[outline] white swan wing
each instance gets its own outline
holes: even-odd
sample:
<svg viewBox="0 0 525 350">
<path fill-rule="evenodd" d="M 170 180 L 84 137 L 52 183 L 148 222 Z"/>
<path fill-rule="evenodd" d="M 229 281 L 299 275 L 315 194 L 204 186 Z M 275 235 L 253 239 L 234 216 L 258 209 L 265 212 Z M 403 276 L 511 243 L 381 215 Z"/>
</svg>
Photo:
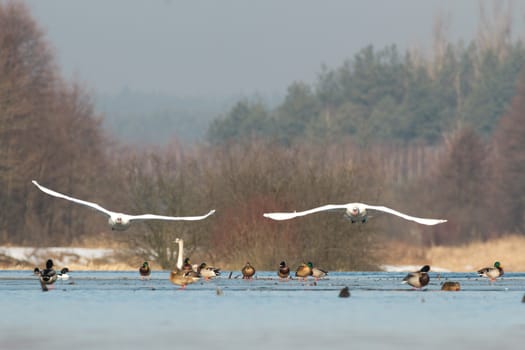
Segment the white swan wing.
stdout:
<svg viewBox="0 0 525 350">
<path fill-rule="evenodd" d="M 403 218 L 407 220 L 413 221 L 424 225 L 428 225 L 430 226 L 442 223 L 447 222 L 447 220 L 441 219 L 434 219 L 414 217 L 400 212 L 384 206 L 375 206 L 367 205 L 365 204 L 366 209 L 368 209 L 380 211 L 395 215 Z"/>
<path fill-rule="evenodd" d="M 188 221 L 193 221 L 202 220 L 215 213 L 215 210 L 211 210 L 211 211 L 204 215 L 200 216 L 184 216 L 182 217 L 166 216 L 150 214 L 137 215 L 133 216 L 129 216 L 129 220 L 131 221 L 148 220 L 160 220 L 181 221 L 181 220 Z"/>
<path fill-rule="evenodd" d="M 348 204 L 339 205 L 329 204 L 323 206 L 317 207 L 309 210 L 298 212 L 284 212 L 264 213 L 263 216 L 274 220 L 286 220 L 301 216 L 303 216 L 314 213 L 324 211 L 331 210 L 344 209 L 348 208 Z"/>
<path fill-rule="evenodd" d="M 76 203 L 79 204 L 90 207 L 103 213 L 109 216 L 110 216 L 114 213 L 104 208 L 96 203 L 85 201 L 71 197 L 52 190 L 41 185 L 36 181 L 32 179 L 32 183 L 37 187 L 43 192 L 49 195 L 60 198 L 68 200 Z"/>
</svg>

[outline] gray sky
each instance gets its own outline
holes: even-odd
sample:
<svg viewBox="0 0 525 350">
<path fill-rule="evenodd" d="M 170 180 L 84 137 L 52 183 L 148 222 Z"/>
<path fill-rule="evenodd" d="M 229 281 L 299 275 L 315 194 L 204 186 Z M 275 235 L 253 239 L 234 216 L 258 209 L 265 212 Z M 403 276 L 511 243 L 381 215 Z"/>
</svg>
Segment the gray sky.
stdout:
<svg viewBox="0 0 525 350">
<path fill-rule="evenodd" d="M 234 94 L 282 94 L 293 81 L 314 82 L 323 62 L 334 69 L 369 43 L 380 49 L 394 43 L 402 49 L 415 46 L 430 49 L 434 17 L 441 12 L 448 14 L 451 20 L 450 37 L 453 41 L 463 37 L 468 41 L 475 36 L 478 16 L 478 0 L 335 0 L 325 1 L 295 0 L 267 0 L 261 1 L 237 0 L 204 1 L 196 0 L 90 0 L 31 0 L 27 2 L 39 24 L 47 31 L 48 38 L 56 50 L 57 60 L 66 78 L 74 77 L 87 84 L 90 89 L 100 93 L 116 93 L 125 87 L 143 92 L 159 92 L 181 96 L 226 96 Z M 523 13 L 523 1 L 515 1 L 516 13 Z"/>
</svg>

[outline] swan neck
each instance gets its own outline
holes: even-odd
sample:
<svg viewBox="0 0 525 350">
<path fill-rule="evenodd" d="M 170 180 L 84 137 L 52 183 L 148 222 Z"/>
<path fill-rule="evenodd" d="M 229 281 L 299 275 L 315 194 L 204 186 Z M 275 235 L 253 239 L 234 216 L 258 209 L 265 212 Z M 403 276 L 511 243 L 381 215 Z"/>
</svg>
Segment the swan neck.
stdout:
<svg viewBox="0 0 525 350">
<path fill-rule="evenodd" d="M 183 262 L 183 240 L 180 240 L 178 241 L 179 247 L 177 261 L 177 268 L 180 270 L 182 270 Z"/>
</svg>

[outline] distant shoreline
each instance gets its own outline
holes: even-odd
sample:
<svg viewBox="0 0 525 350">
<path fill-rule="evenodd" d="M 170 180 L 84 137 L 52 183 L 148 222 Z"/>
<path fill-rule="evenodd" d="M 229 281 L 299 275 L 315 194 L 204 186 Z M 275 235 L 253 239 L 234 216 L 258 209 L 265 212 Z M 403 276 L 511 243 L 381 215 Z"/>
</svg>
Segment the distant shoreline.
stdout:
<svg viewBox="0 0 525 350">
<path fill-rule="evenodd" d="M 384 248 L 386 254 L 378 266 L 383 268 L 376 271 L 389 271 L 394 272 L 414 270 L 416 267 L 428 264 L 434 267 L 434 272 L 474 272 L 483 267 L 491 266 L 496 261 L 501 261 L 505 271 L 512 272 L 520 272 L 525 271 L 525 236 L 514 235 L 504 237 L 483 242 L 475 242 L 462 246 L 447 247 L 445 246 L 419 247 L 405 243 L 392 241 L 387 243 Z M 0 269 L 7 270 L 31 270 L 36 266 L 43 266 L 46 259 L 53 258 L 57 267 L 66 266 L 74 271 L 134 271 L 138 269 L 142 261 L 138 257 L 131 262 L 129 258 L 125 261 L 117 256 L 115 248 L 61 247 L 49 247 L 45 248 L 27 247 L 12 247 L 0 246 Z M 219 264 L 223 270 L 237 270 L 237 268 L 224 264 Z M 164 270 L 152 260 L 151 265 L 153 270 Z"/>
</svg>

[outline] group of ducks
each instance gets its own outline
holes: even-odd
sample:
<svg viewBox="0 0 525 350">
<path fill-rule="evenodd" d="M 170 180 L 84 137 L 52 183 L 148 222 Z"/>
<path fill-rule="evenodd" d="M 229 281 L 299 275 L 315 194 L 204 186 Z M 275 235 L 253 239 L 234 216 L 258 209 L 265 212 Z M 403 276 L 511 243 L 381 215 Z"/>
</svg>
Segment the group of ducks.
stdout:
<svg viewBox="0 0 525 350">
<path fill-rule="evenodd" d="M 55 271 L 54 267 L 54 263 L 52 259 L 48 259 L 46 262 L 46 269 L 40 269 L 39 267 L 35 267 L 33 271 L 34 275 L 38 276 L 43 291 L 48 291 L 48 286 L 54 284 L 58 280 L 69 280 L 69 269 L 66 267 L 62 268 L 59 272 Z"/>
<path fill-rule="evenodd" d="M 429 265 L 425 265 L 418 271 L 409 273 L 404 279 L 402 283 L 406 283 L 410 285 L 415 288 L 420 289 L 429 284 L 430 278 L 428 274 L 430 267 Z M 496 261 L 493 267 L 486 267 L 476 271 L 479 276 L 488 278 L 491 284 L 498 278 L 504 275 L 503 267 L 499 261 Z M 460 286 L 459 282 L 448 281 L 442 284 L 441 289 L 447 291 L 460 291 Z"/>
<path fill-rule="evenodd" d="M 192 265 L 189 258 L 185 258 L 183 264 L 178 263 L 178 267 L 170 272 L 170 280 L 173 284 L 178 285 L 184 288 L 188 285 L 196 282 L 203 278 L 206 280 L 220 275 L 220 268 L 209 266 L 204 262 L 199 265 Z M 62 268 L 59 272 L 55 271 L 53 260 L 49 259 L 46 262 L 46 269 L 41 269 L 35 266 L 34 273 L 39 278 L 43 292 L 48 290 L 48 286 L 53 284 L 58 280 L 65 280 L 69 279 L 69 269 L 66 267 Z M 420 289 L 428 285 L 430 278 L 428 274 L 430 266 L 425 264 L 420 270 L 408 273 L 404 278 L 402 283 L 406 283 L 415 288 Z M 306 281 L 307 277 L 312 276 L 316 281 L 320 278 L 324 277 L 329 273 L 325 270 L 314 266 L 312 262 L 299 264 L 295 272 L 295 277 L 299 280 Z M 500 277 L 504 275 L 503 267 L 499 261 L 496 261 L 493 267 L 486 267 L 477 271 L 478 275 L 484 277 L 488 278 L 491 283 Z M 285 261 L 281 261 L 278 268 L 277 273 L 280 280 L 287 280 L 291 278 L 290 273 L 290 269 Z M 256 270 L 248 261 L 241 269 L 242 279 L 252 279 L 255 274 Z M 149 279 L 151 274 L 151 268 L 146 260 L 139 269 L 139 273 L 142 279 Z M 460 291 L 460 286 L 459 282 L 448 281 L 442 284 L 442 290 L 451 291 Z M 182 240 L 177 239 L 180 248 L 183 244 Z M 179 260 L 183 260 L 181 254 Z"/>
<path fill-rule="evenodd" d="M 328 273 L 327 271 L 317 267 L 314 267 L 312 262 L 300 264 L 296 270 L 295 275 L 298 279 L 306 281 L 307 277 L 311 276 L 315 278 L 316 282 L 320 278 L 325 277 Z M 292 277 L 290 277 L 290 269 L 285 261 L 281 261 L 277 270 L 277 274 L 281 280 L 287 280 Z M 252 279 L 256 271 L 254 267 L 248 261 L 241 270 L 244 279 Z"/>
<path fill-rule="evenodd" d="M 198 265 L 192 265 L 189 258 L 186 258 L 183 265 L 180 271 L 176 269 L 171 272 L 170 276 L 170 280 L 175 284 L 183 286 L 190 284 L 197 281 L 201 278 L 204 278 L 206 280 L 220 275 L 220 268 L 209 266 L 204 262 Z M 151 274 L 151 269 L 148 262 L 146 260 L 139 269 L 139 273 L 142 279 L 149 279 Z"/>
<path fill-rule="evenodd" d="M 312 262 L 301 263 L 296 270 L 295 276 L 300 280 L 306 281 L 307 277 L 312 276 L 316 281 L 320 278 L 325 277 L 328 273 L 327 271 L 318 267 L 313 266 Z M 289 273 L 290 275 L 290 270 L 285 261 L 281 261 L 278 272 L 277 273 L 280 279 L 286 279 L 290 278 Z"/>
<path fill-rule="evenodd" d="M 177 268 L 171 271 L 169 279 L 173 284 L 180 285 L 183 289 L 187 285 L 196 282 L 202 278 L 208 280 L 220 275 L 220 268 L 209 266 L 204 262 L 199 265 L 192 265 L 189 258 L 185 258 L 181 269 Z M 307 277 L 312 276 L 316 281 L 320 278 L 325 277 L 328 273 L 327 271 L 318 267 L 314 267 L 312 262 L 300 264 L 296 270 L 295 275 L 298 279 L 306 281 Z M 290 269 L 285 261 L 281 261 L 278 268 L 277 273 L 280 280 L 287 280 L 291 278 L 290 273 Z M 242 279 L 252 279 L 256 272 L 256 268 L 249 262 L 247 262 L 241 269 Z M 139 268 L 139 273 L 142 279 L 149 279 L 151 272 L 151 268 L 146 260 Z M 179 243 L 183 240 L 178 240 Z"/>
</svg>

